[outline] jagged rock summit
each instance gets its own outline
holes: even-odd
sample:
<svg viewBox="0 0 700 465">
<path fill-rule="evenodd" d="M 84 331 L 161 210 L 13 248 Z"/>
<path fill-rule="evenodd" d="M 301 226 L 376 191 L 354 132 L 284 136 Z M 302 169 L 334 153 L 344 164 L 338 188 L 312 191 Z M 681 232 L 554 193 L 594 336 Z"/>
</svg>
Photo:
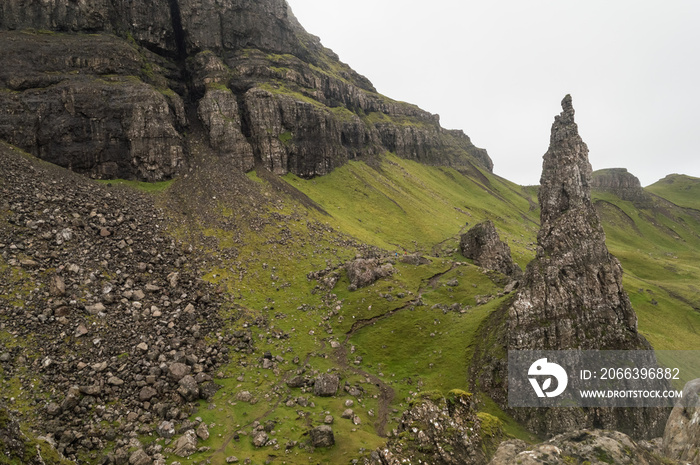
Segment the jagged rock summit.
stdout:
<svg viewBox="0 0 700 465">
<path fill-rule="evenodd" d="M 609 253 L 605 243 L 605 235 L 597 213 L 591 201 L 590 187 L 592 170 L 588 158 L 588 149 L 578 133 L 571 98 L 568 94 L 562 102 L 563 111 L 553 122 L 549 149 L 544 157 L 541 185 L 538 196 L 541 207 L 541 228 L 538 234 L 538 245 L 536 257 L 527 267 L 523 285 L 508 314 L 509 349 L 649 349 L 649 344 L 637 331 L 637 318 L 622 284 L 622 269 L 618 260 Z"/>
<path fill-rule="evenodd" d="M 98 178 L 124 178 L 154 181 L 172 178 L 197 163 L 197 158 L 212 153 L 229 160 L 233 169 L 248 171 L 258 164 L 280 175 L 290 172 L 306 178 L 326 174 L 350 159 L 376 156 L 388 152 L 425 163 L 470 169 L 474 163 L 490 170 L 493 165 L 485 150 L 476 148 L 463 132 L 442 129 L 438 116 L 378 94 L 370 82 L 343 63 L 315 37 L 303 29 L 284 0 L 151 0 L 139 2 L 120 0 L 92 0 L 81 2 L 37 2 L 26 0 L 8 0 L 0 3 L 0 58 L 4 65 L 0 73 L 0 138 L 40 158 Z"/>
<path fill-rule="evenodd" d="M 477 349 L 471 377 L 507 410 L 506 387 L 500 380 L 507 379 L 507 366 L 502 350 L 648 350 L 652 347 L 637 331 L 637 318 L 622 284 L 622 269 L 618 260 L 609 253 L 605 243 L 605 235 L 597 213 L 591 201 L 591 166 L 588 160 L 588 149 L 578 133 L 571 97 L 567 95 L 562 102 L 563 113 L 555 117 L 551 132 L 550 146 L 544 157 L 540 189 L 538 195 L 541 210 L 536 257 L 528 264 L 519 289 L 512 303 L 493 314 L 485 328 L 484 340 L 497 341 L 492 345 Z M 617 409 L 611 408 L 543 409 L 511 409 L 511 414 L 533 431 L 547 436 L 585 428 L 607 428 L 619 430 L 634 437 L 653 438 L 661 435 L 668 413 L 662 409 Z"/>
</svg>

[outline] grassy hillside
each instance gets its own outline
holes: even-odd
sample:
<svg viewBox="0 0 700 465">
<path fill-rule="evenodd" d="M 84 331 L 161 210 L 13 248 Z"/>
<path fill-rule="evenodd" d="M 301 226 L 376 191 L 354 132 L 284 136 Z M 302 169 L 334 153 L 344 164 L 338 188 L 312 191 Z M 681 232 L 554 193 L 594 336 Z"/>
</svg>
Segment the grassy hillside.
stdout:
<svg viewBox="0 0 700 465">
<path fill-rule="evenodd" d="M 185 459 L 166 454 L 169 462 L 223 464 L 230 455 L 257 463 L 346 463 L 382 445 L 416 393 L 467 388 L 467 372 L 475 332 L 484 319 L 508 299 L 501 275 L 484 272 L 457 253 L 459 235 L 481 220 L 492 219 L 522 269 L 534 256 L 539 217 L 535 188 L 523 188 L 477 168 L 464 173 L 449 168 L 428 167 L 387 154 L 375 163 L 351 162 L 325 177 L 305 180 L 289 175 L 280 179 L 264 172 L 240 174 L 227 167 L 225 159 L 202 159 L 196 172 L 150 191 L 155 203 L 169 211 L 168 233 L 191 247 L 192 253 L 207 257 L 203 275 L 228 302 L 220 312 L 225 325 L 220 332 L 249 331 L 256 347 L 253 354 L 232 350 L 230 364 L 221 368 L 216 381 L 223 386 L 211 402 L 200 401 L 197 416 L 210 426 L 210 438 L 200 442 L 201 451 Z M 609 250 L 620 259 L 625 271 L 624 283 L 639 317 L 639 329 L 657 349 L 700 349 L 700 212 L 680 206 L 686 184 L 677 182 L 656 191 L 659 196 L 643 209 L 607 193 L 593 192 L 606 231 Z M 351 292 L 344 264 L 358 256 L 380 256 L 392 262 L 394 274 L 371 285 Z M 298 376 L 310 380 L 329 372 L 339 375 L 341 388 L 335 397 L 317 397 L 309 387 L 290 387 L 288 383 Z M 323 424 L 332 415 L 336 446 L 317 450 L 308 445 L 310 428 Z M 508 434 L 531 441 L 536 440 L 487 399 L 483 398 L 479 408 L 497 417 Z M 265 426 L 273 443 L 259 449 L 251 442 L 257 425 Z M 140 436 L 144 443 L 168 444 L 154 433 Z M 0 272 L 11 277 L 8 265 L 0 258 Z M 355 421 L 340 416 L 352 407 Z"/>
<path fill-rule="evenodd" d="M 372 167 L 362 162 L 351 162 L 326 176 L 308 181 L 289 175 L 284 178 L 287 182 L 313 199 L 327 211 L 338 228 L 362 241 L 391 251 L 430 252 L 434 249 L 454 247 L 459 234 L 465 232 L 470 226 L 491 218 L 511 248 L 515 261 L 524 266 L 534 255 L 534 240 L 538 227 L 538 213 L 533 207 L 536 203 L 536 193 L 476 168 L 470 173 L 460 173 L 451 168 L 430 167 L 387 154 L 379 166 Z"/>
<path fill-rule="evenodd" d="M 657 195 L 679 206 L 696 209 L 700 209 L 700 179 L 685 175 L 675 174 L 671 174 L 651 185 L 646 188 L 647 191 Z"/>
<path fill-rule="evenodd" d="M 652 207 L 639 209 L 631 202 L 623 201 L 609 194 L 594 193 L 595 202 L 604 224 L 609 249 L 621 262 L 625 272 L 624 284 L 639 318 L 639 328 L 656 349 L 696 349 L 700 347 L 700 266 L 700 235 L 700 214 L 695 211 L 681 208 L 659 198 L 655 199 Z"/>
<path fill-rule="evenodd" d="M 201 219 L 176 231 L 220 258 L 205 277 L 235 297 L 227 318 L 231 330 L 251 329 L 257 346 L 255 355 L 235 354 L 221 381 L 224 386 L 211 405 L 202 404 L 198 415 L 206 422 L 216 424 L 211 438 L 202 444 L 211 450 L 180 460 L 183 464 L 208 459 L 216 465 L 232 455 L 251 458 L 254 463 L 344 463 L 381 445 L 415 393 L 466 388 L 466 375 L 474 333 L 485 317 L 507 299 L 498 275 L 486 274 L 457 253 L 459 235 L 476 223 L 491 218 L 522 268 L 533 258 L 540 210 L 536 207 L 536 189 L 523 188 L 479 169 L 465 174 L 452 169 L 426 166 L 387 155 L 378 163 L 351 162 L 327 176 L 306 181 L 291 175 L 281 179 L 254 172 L 229 189 L 211 173 L 202 175 L 208 182 L 179 180 L 170 190 L 173 196 L 188 192 L 179 202 L 217 197 L 194 216 Z M 659 199 L 644 211 L 607 193 L 593 195 L 604 223 L 611 252 L 620 259 L 625 270 L 625 286 L 638 313 L 640 331 L 659 349 L 691 349 L 700 347 L 700 315 L 698 305 L 700 222 L 696 214 Z M 274 421 L 275 437 L 305 444 L 308 429 L 321 424 L 330 413 L 338 445 L 326 451 L 295 447 L 285 452 L 252 446 L 250 435 L 232 439 L 236 430 L 251 435 L 254 422 Z M 369 286 L 352 292 L 342 265 L 357 255 L 383 255 L 393 260 L 396 273 Z M 313 378 L 324 371 L 339 374 L 343 385 L 365 391 L 358 397 L 341 390 L 336 397 L 322 398 L 284 383 L 297 375 Z M 480 408 L 497 416 L 508 434 L 528 440 L 536 440 L 484 397 Z M 262 369 L 261 353 L 282 357 L 273 369 Z M 402 262 L 404 254 L 422 254 L 428 263 L 417 265 Z M 360 424 L 340 417 L 350 399 Z M 323 270 L 330 283 L 308 278 L 309 273 Z M 236 400 L 239 392 L 250 391 L 254 404 Z"/>
<path fill-rule="evenodd" d="M 333 415 L 337 446 L 327 451 L 293 450 L 278 455 L 287 463 L 307 463 L 310 457 L 321 463 L 341 463 L 378 447 L 395 426 L 412 395 L 420 392 L 465 389 L 471 339 L 480 322 L 505 299 L 501 275 L 484 273 L 457 253 L 459 235 L 470 226 L 487 218 L 493 219 L 522 267 L 533 257 L 538 215 L 533 207 L 535 193 L 480 170 L 467 176 L 452 169 L 425 166 L 388 155 L 376 166 L 354 161 L 324 177 L 306 181 L 288 174 L 283 180 L 255 172 L 235 180 L 235 188 L 217 166 L 197 177 L 177 181 L 170 189 L 168 202 L 188 205 L 173 220 L 173 234 L 217 257 L 205 277 L 234 297 L 226 316 L 230 330 L 251 329 L 256 343 L 256 354 L 235 354 L 221 381 L 224 385 L 211 406 L 202 404 L 199 416 L 218 425 L 204 445 L 211 450 L 180 461 L 191 464 L 206 458 L 221 464 L 227 456 L 250 457 L 255 464 L 274 459 L 269 448 L 255 449 L 249 437 L 231 440 L 234 430 L 250 431 L 253 421 L 275 421 L 275 437 L 304 442 L 309 428 L 321 424 L 327 413 Z M 352 292 L 342 265 L 357 255 L 382 255 L 393 261 L 394 275 Z M 365 391 L 359 398 L 342 391 L 333 398 L 318 398 L 301 389 L 288 387 L 284 382 L 299 375 L 311 378 L 328 371 L 341 375 L 341 382 Z M 489 404 L 484 409 L 500 415 L 511 434 L 532 440 L 526 432 Z M 263 369 L 261 355 L 266 352 L 282 359 L 271 370 Z M 323 270 L 336 281 L 331 287 L 306 275 Z M 350 399 L 360 424 L 339 417 Z M 249 391 L 258 402 L 252 405 L 235 400 L 240 391 Z M 405 254 L 423 255 L 425 264 L 417 265 L 403 262 Z M 236 208 L 244 200 L 249 203 L 246 208 Z"/>
</svg>

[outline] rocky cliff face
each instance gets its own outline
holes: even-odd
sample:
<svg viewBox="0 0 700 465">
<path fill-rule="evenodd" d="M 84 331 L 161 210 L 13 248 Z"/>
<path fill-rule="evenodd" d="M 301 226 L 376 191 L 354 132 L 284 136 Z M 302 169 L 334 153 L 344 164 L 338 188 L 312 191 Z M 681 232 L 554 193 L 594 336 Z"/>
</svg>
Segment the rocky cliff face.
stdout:
<svg viewBox="0 0 700 465">
<path fill-rule="evenodd" d="M 180 129 L 186 124 L 183 100 L 173 91 L 166 92 L 168 70 L 150 62 L 148 58 L 127 43 L 113 36 L 98 35 L 87 38 L 71 35 L 0 32 L 0 58 L 5 64 L 0 73 L 0 137 L 50 162 L 98 177 L 133 177 L 151 181 L 171 178 L 185 162 L 185 144 Z M 154 66 L 160 71 L 150 73 L 152 85 L 148 83 L 144 71 Z"/>
<path fill-rule="evenodd" d="M 284 0 L 249 1 L 245 0 L 152 0 L 137 3 L 120 0 L 93 0 L 82 2 L 32 2 L 25 0 L 9 0 L 0 6 L 0 58 L 6 63 L 0 76 L 0 137 L 46 160 L 101 178 L 169 179 L 191 162 L 192 138 L 202 134 L 212 152 L 230 159 L 241 170 L 250 170 L 256 162 L 278 174 L 290 172 L 306 178 L 326 174 L 349 159 L 391 151 L 400 156 L 431 164 L 467 167 L 474 163 L 490 170 L 493 164 L 484 150 L 476 148 L 463 132 L 441 129 L 438 116 L 377 94 L 370 82 L 339 61 L 337 56 L 301 27 Z"/>
<path fill-rule="evenodd" d="M 648 194 L 645 193 L 640 183 L 639 179 L 624 168 L 613 168 L 609 169 L 598 170 L 592 173 L 591 186 L 593 188 L 612 193 L 624 200 L 628 200 L 640 204 L 647 204 L 650 200 Z"/>
<path fill-rule="evenodd" d="M 622 284 L 622 269 L 618 260 L 609 253 L 605 243 L 605 234 L 591 199 L 591 167 L 588 160 L 588 149 L 578 134 L 571 97 L 567 95 L 562 102 L 563 111 L 553 122 L 549 149 L 544 156 L 541 184 L 538 196 L 541 209 L 541 221 L 536 258 L 528 264 L 520 289 L 510 306 L 493 315 L 489 329 L 501 350 L 562 350 L 566 349 L 601 350 L 650 349 L 650 345 L 637 331 L 637 318 Z M 513 414 L 535 431 L 549 435 L 584 427 L 602 427 L 618 429 L 638 437 L 656 437 L 663 431 L 666 413 L 656 409 L 556 409 L 548 411 L 543 409 L 517 409 Z M 504 361 L 495 359 L 492 354 L 498 351 L 486 350 L 481 355 L 492 360 L 484 365 L 491 367 L 478 374 L 483 385 L 495 391 L 491 394 L 505 406 L 504 388 L 497 380 L 506 378 Z"/>
<path fill-rule="evenodd" d="M 249 47 L 254 47 L 281 53 L 300 54 L 305 47 L 298 36 L 304 32 L 284 0 L 267 0 L 263 1 L 243 0 L 207 1 L 177 0 L 148 0 L 137 2 L 126 0 L 90 0 L 78 2 L 15 0 L 9 0 L 0 5 L 0 28 L 6 30 L 32 29 L 67 32 L 88 33 L 106 32 L 122 36 L 129 35 L 146 48 L 168 56 L 175 57 L 206 49 L 220 51 Z"/>
</svg>

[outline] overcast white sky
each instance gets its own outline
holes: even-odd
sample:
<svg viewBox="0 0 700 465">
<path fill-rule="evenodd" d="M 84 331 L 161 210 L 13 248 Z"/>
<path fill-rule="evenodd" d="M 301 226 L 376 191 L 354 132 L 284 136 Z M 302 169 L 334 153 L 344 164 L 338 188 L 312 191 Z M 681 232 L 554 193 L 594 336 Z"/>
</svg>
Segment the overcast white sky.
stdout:
<svg viewBox="0 0 700 465">
<path fill-rule="evenodd" d="M 564 94 L 571 93 L 581 136 L 588 145 L 593 169 L 625 167 L 647 185 L 673 172 L 700 177 L 700 128 L 700 1 L 696 0 L 420 0 L 288 0 L 292 10 L 307 31 L 317 36 L 345 62 L 372 81 L 378 91 L 394 99 L 411 102 L 428 111 L 440 114 L 443 127 L 463 129 L 477 146 L 487 149 L 495 165 L 494 172 L 520 184 L 538 184 L 542 157 L 548 146 L 550 127 Z"/>
</svg>

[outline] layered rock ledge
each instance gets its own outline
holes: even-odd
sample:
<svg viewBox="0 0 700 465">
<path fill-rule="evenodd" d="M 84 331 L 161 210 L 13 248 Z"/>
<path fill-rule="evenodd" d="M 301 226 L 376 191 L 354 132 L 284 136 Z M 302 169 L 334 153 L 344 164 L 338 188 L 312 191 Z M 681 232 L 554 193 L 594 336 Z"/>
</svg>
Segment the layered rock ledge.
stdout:
<svg viewBox="0 0 700 465">
<path fill-rule="evenodd" d="M 475 147 L 462 131 L 442 129 L 438 116 L 378 94 L 370 82 L 343 63 L 314 36 L 303 30 L 284 0 L 247 1 L 243 0 L 151 0 L 135 3 L 122 0 L 93 0 L 85 2 L 32 2 L 25 0 L 10 0 L 0 4 L 0 59 L 5 63 L 0 73 L 0 138 L 50 162 L 98 178 L 124 178 L 154 181 L 172 178 L 197 163 L 197 158 L 213 152 L 245 172 L 258 165 L 280 175 L 290 172 L 306 178 L 325 174 L 351 159 L 373 157 L 389 152 L 424 163 L 472 170 L 474 164 L 491 171 L 493 164 L 485 150 Z"/>
</svg>

